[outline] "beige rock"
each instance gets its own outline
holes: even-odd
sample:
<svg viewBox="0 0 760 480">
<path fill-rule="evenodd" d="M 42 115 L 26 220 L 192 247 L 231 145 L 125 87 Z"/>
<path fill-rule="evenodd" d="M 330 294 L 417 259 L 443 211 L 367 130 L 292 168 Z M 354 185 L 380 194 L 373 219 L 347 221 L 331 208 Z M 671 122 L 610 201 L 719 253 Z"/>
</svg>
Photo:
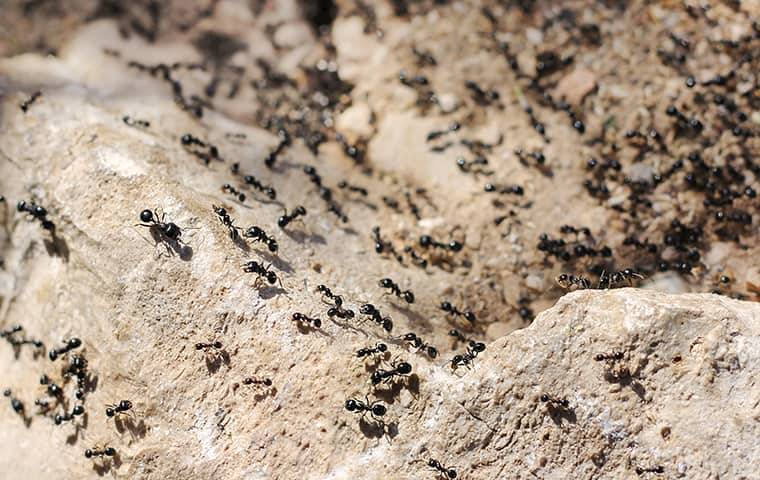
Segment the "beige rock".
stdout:
<svg viewBox="0 0 760 480">
<path fill-rule="evenodd" d="M 584 68 L 577 68 L 563 77 L 554 89 L 554 97 L 563 99 L 573 105 L 580 105 L 585 97 L 596 88 L 596 75 L 591 71 Z"/>
</svg>

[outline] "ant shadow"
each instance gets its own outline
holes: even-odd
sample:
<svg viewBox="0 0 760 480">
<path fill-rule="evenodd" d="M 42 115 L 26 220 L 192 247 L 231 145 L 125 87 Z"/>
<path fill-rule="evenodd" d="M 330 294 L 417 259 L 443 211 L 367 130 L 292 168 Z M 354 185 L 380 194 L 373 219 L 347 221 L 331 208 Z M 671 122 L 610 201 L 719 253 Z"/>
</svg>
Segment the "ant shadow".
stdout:
<svg viewBox="0 0 760 480">
<path fill-rule="evenodd" d="M 165 247 L 169 256 L 173 256 L 176 254 L 182 261 L 189 261 L 192 259 L 194 252 L 191 246 L 176 240 L 170 239 L 165 237 L 159 228 L 155 226 L 151 226 L 149 229 L 151 236 L 154 241 L 154 247 L 156 247 L 160 244 Z"/>
<path fill-rule="evenodd" d="M 44 345 L 34 348 L 33 352 L 32 357 L 35 361 L 41 357 L 44 358 L 46 351 Z M 22 344 L 11 343 L 12 348 L 15 361 L 20 358 Z"/>
<path fill-rule="evenodd" d="M 402 390 L 408 390 L 414 398 L 419 398 L 419 391 L 420 381 L 417 374 L 411 374 L 403 381 L 393 382 L 390 388 L 378 389 L 374 389 L 374 396 L 389 404 L 394 404 Z"/>
<path fill-rule="evenodd" d="M 245 240 L 243 237 L 238 234 L 235 235 L 230 237 L 235 245 L 243 251 L 247 253 L 250 252 L 251 249 L 249 245 Z"/>
<path fill-rule="evenodd" d="M 329 338 L 333 338 L 332 335 L 324 331 L 320 328 L 315 327 L 309 323 L 299 322 L 295 322 L 297 330 L 302 334 L 309 334 L 313 332 L 318 334 Z"/>
<path fill-rule="evenodd" d="M 132 417 L 126 417 L 126 420 L 117 416 L 114 420 L 114 424 L 117 431 L 122 434 L 127 430 L 133 438 L 141 439 L 144 438 L 147 433 L 147 427 L 143 419 L 136 422 Z"/>
<path fill-rule="evenodd" d="M 218 372 L 223 364 L 229 368 L 231 364 L 231 359 L 229 353 L 225 350 L 223 350 L 213 355 L 205 355 L 205 362 L 207 369 L 209 373 L 214 374 Z"/>
<path fill-rule="evenodd" d="M 293 240 L 298 243 L 303 243 L 305 242 L 323 245 L 327 244 L 326 243 L 326 239 L 322 236 L 318 234 L 314 233 L 306 233 L 300 230 L 296 230 L 292 231 L 288 230 L 283 230 L 287 236 Z"/>
<path fill-rule="evenodd" d="M 633 392 L 637 395 L 642 402 L 646 401 L 645 400 L 646 390 L 643 385 L 630 374 L 621 376 L 616 376 L 610 372 L 605 372 L 605 379 L 612 383 L 616 383 L 624 387 L 630 387 Z"/>
<path fill-rule="evenodd" d="M 270 387 L 256 392 L 253 397 L 254 401 L 258 402 L 263 400 L 269 397 L 275 397 L 277 393 L 276 387 Z"/>
<path fill-rule="evenodd" d="M 411 325 L 420 325 L 429 331 L 433 330 L 430 322 L 423 316 L 417 312 L 405 306 L 396 304 L 396 303 L 389 302 L 390 306 L 395 310 L 405 316 Z"/>
<path fill-rule="evenodd" d="M 96 375 L 92 375 L 88 372 L 84 380 L 82 385 L 82 389 L 83 393 L 88 394 L 86 393 L 94 392 L 97 388 L 99 381 L 99 377 Z"/>
<path fill-rule="evenodd" d="M 390 440 L 394 438 L 398 435 L 398 422 L 392 422 L 387 424 L 381 421 L 369 422 L 364 418 L 359 419 L 359 428 L 361 432 L 365 437 L 379 439 L 387 436 Z"/>
<path fill-rule="evenodd" d="M 259 295 L 261 299 L 267 300 L 281 294 L 285 294 L 288 292 L 283 288 L 275 286 L 264 286 L 258 290 Z"/>
<path fill-rule="evenodd" d="M 358 236 L 359 234 L 354 228 L 350 227 L 343 227 L 339 226 L 338 228 L 346 234 L 354 236 Z"/>
<path fill-rule="evenodd" d="M 80 435 L 82 431 L 86 430 L 89 422 L 89 415 L 86 411 L 82 416 L 82 422 L 74 424 L 75 429 L 73 434 L 69 435 L 66 439 L 66 443 L 72 446 L 76 444 L 81 435 Z"/>
<path fill-rule="evenodd" d="M 68 263 L 70 255 L 70 251 L 66 241 L 61 237 L 55 234 L 55 232 L 51 232 L 52 239 L 50 240 L 45 239 L 43 242 L 46 249 L 48 255 L 61 258 L 65 263 Z"/>
<path fill-rule="evenodd" d="M 100 463 L 96 462 L 93 463 L 93 469 L 97 475 L 102 477 L 108 473 L 113 469 L 117 469 L 121 466 L 122 462 L 120 457 L 117 452 L 114 456 L 109 459 L 104 460 Z"/>
<path fill-rule="evenodd" d="M 547 407 L 550 417 L 554 423 L 558 426 L 562 426 L 562 421 L 564 420 L 572 424 L 575 424 L 577 420 L 576 414 L 572 409 L 559 406 L 553 406 L 551 405 Z"/>
<path fill-rule="evenodd" d="M 294 273 L 294 269 L 290 263 L 278 256 L 272 254 L 268 251 L 260 251 L 259 254 L 263 259 L 278 269 L 284 272 L 289 274 Z"/>
</svg>

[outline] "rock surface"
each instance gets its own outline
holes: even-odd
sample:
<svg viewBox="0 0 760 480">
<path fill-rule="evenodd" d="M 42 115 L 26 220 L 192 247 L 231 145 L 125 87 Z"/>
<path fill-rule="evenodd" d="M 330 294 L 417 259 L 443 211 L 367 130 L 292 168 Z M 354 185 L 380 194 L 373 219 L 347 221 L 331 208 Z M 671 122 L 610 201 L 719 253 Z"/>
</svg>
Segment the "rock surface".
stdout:
<svg viewBox="0 0 760 480">
<path fill-rule="evenodd" d="M 182 1 L 166 7 L 157 41 L 121 34 L 146 11 L 90 14 L 96 3 L 84 1 L 48 30 L 56 44 L 55 57 L 25 52 L 45 26 L 26 17 L 4 29 L 16 38 L 0 41 L 0 128 L 1 248 L 0 331 L 20 323 L 26 337 L 43 339 L 49 351 L 73 336 L 81 338 L 91 377 L 83 416 L 56 426 L 51 415 L 73 410 L 75 385 L 59 372 L 69 359 L 53 361 L 0 341 L 0 387 L 24 403 L 27 423 L 0 397 L 0 470 L 6 478 L 267 479 L 435 479 L 426 462 L 434 457 L 466 479 L 621 478 L 756 479 L 760 452 L 760 392 L 757 363 L 760 347 L 760 306 L 716 295 L 660 293 L 714 290 L 758 298 L 757 221 L 742 232 L 740 242 L 705 239 L 692 273 L 654 273 L 637 288 L 563 293 L 555 283 L 557 273 L 590 265 L 555 261 L 536 249 L 538 236 L 565 224 L 592 226 L 595 246 L 612 244 L 619 270 L 639 260 L 622 241 L 631 230 L 658 240 L 674 219 L 698 223 L 701 198 L 666 184 L 653 198 L 657 213 L 650 223 L 632 224 L 609 205 L 626 194 L 618 184 L 608 204 L 588 196 L 582 186 L 593 142 L 576 135 L 564 112 L 538 106 L 484 33 L 490 26 L 480 9 L 458 2 L 404 19 L 383 1 L 370 14 L 342 1 L 327 43 L 301 17 L 296 2 L 220 2 L 210 16 Z M 618 138 L 625 170 L 643 181 L 673 159 L 640 162 L 624 139 L 625 128 L 664 124 L 660 110 L 683 84 L 650 58 L 658 38 L 689 16 L 665 4 L 633 7 L 623 16 L 603 9 L 595 13 L 605 42 L 599 51 L 577 51 L 575 71 L 559 72 L 559 90 L 584 108 L 588 134 Z M 272 170 L 262 162 L 281 140 L 269 121 L 281 106 L 292 125 L 308 125 L 306 104 L 331 104 L 319 121 L 337 128 L 315 154 L 301 136 L 285 149 Z M 535 53 L 557 33 L 540 29 L 541 17 L 515 8 L 498 12 L 503 25 L 533 25 L 496 34 L 516 46 L 524 74 L 535 70 Z M 162 78 L 127 65 L 203 61 L 205 68 L 179 72 L 184 93 L 202 98 L 202 118 L 180 108 Z M 369 301 L 394 320 L 391 336 L 371 321 L 328 320 L 318 284 L 328 285 L 354 311 Z M 273 256 L 262 243 L 234 242 L 211 206 L 224 206 L 239 227 L 258 225 L 277 239 L 279 251 Z M 486 141 L 492 176 L 465 175 L 456 167 L 455 157 L 472 157 L 460 139 Z M 410 244 L 431 262 L 425 269 L 376 253 L 371 232 L 375 225 L 397 249 Z M 151 229 L 135 225 L 146 207 L 182 227 L 182 244 L 158 242 Z M 367 393 L 388 405 L 385 429 L 344 409 L 347 398 L 364 399 Z M 370 374 L 399 356 L 414 368 L 404 382 L 372 388 Z M 302 167 L 313 164 L 351 221 L 343 223 L 330 213 Z M 450 369 L 450 360 L 468 346 L 447 334 L 452 327 L 487 345 L 469 368 Z M 64 386 L 64 403 L 47 416 L 37 415 L 34 400 L 45 396 L 41 373 Z M 442 101 L 425 107 L 425 93 L 397 81 L 401 70 L 428 75 Z M 21 199 L 44 205 L 56 227 L 54 236 L 14 206 Z M 465 243 L 457 254 L 423 252 L 417 241 L 422 234 Z M 182 144 L 186 133 L 219 147 L 219 158 L 206 164 Z M 483 191 L 486 182 L 524 185 L 524 197 L 495 200 Z M 499 93 L 499 103 L 482 107 L 463 84 L 472 78 Z M 267 199 L 230 172 L 232 164 L 277 190 L 276 200 Z M 248 260 L 271 264 L 279 280 L 270 286 L 240 268 Z M 436 359 L 410 350 L 398 336 L 413 331 L 439 350 Z M 415 292 L 411 306 L 377 286 L 384 276 Z M 548 159 L 549 171 L 524 165 L 514 151 L 541 149 Z M 386 342 L 390 351 L 379 365 L 356 358 L 356 350 Z M 441 312 L 442 299 L 475 313 L 474 324 Z M 278 216 L 303 204 L 309 213 L 283 230 L 277 227 Z M 105 406 L 127 398 L 135 405 L 130 416 L 106 417 Z M 114 447 L 119 455 L 110 460 L 86 459 L 83 451 L 96 445 Z M 747 19 L 727 7 L 709 11 L 749 32 Z M 524 108 L 529 98 L 550 133 L 540 136 Z M 294 99 L 288 80 L 299 88 L 323 81 L 328 87 Z M 437 57 L 438 68 L 421 67 L 412 45 Z M 322 319 L 318 330 L 291 320 L 295 311 Z M 196 351 L 195 343 L 218 341 L 223 345 L 220 353 Z M 219 189 L 228 182 L 247 194 L 243 203 Z M 448 128 L 456 119 L 462 128 L 427 142 L 430 131 Z M 369 190 L 367 197 L 337 187 L 341 179 Z M 243 384 L 246 377 L 272 379 L 269 389 Z M 667 134 L 675 156 L 692 148 Z M 366 158 L 360 163 L 334 133 L 339 133 Z M 18 106 L 37 89 L 43 93 L 24 113 Z M 646 22 L 643 34 L 636 23 L 645 13 L 664 22 Z M 124 116 L 150 122 L 147 127 L 125 125 Z M 736 146 L 727 140 L 709 151 L 729 151 Z M 65 15 L 41 1 L 45 16 Z M 453 145 L 442 154 L 432 150 L 449 140 Z M 748 138 L 743 146 L 753 152 L 758 138 Z M 623 357 L 596 361 L 597 354 Z M 400 203 L 388 208 L 384 195 Z"/>
</svg>

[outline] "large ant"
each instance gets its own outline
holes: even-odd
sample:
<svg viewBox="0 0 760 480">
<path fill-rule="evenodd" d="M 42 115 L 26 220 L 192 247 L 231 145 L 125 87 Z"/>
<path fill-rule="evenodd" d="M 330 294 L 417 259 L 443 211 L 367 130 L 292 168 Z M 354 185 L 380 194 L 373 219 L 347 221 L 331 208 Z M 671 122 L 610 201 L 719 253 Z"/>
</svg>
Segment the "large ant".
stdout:
<svg viewBox="0 0 760 480">
<path fill-rule="evenodd" d="M 235 241 L 239 240 L 240 236 L 240 232 L 241 228 L 235 225 L 234 226 L 234 221 L 229 215 L 225 208 L 212 205 L 214 211 L 218 217 L 219 221 L 229 229 L 229 235 L 231 240 Z"/>
<path fill-rule="evenodd" d="M 437 349 L 433 346 L 425 342 L 418 336 L 414 333 L 410 332 L 400 337 L 412 347 L 419 351 L 420 350 L 425 351 L 427 355 L 431 358 L 436 358 L 438 354 Z"/>
<path fill-rule="evenodd" d="M 84 454 L 86 458 L 99 457 L 103 457 L 105 456 L 112 457 L 116 455 L 116 450 L 112 447 L 98 448 L 100 447 L 93 447 L 95 448 L 85 450 Z"/>
<path fill-rule="evenodd" d="M 65 341 L 65 345 L 60 348 L 51 350 L 48 354 L 51 361 L 55 361 L 58 357 L 67 353 L 72 350 L 77 348 L 81 346 L 82 342 L 79 338 L 74 337 Z"/>
<path fill-rule="evenodd" d="M 66 421 L 71 421 L 77 416 L 82 416 L 85 412 L 83 405 L 77 405 L 72 409 L 71 413 L 57 414 L 54 418 L 54 424 L 59 425 Z"/>
<path fill-rule="evenodd" d="M 251 175 L 247 175 L 243 177 L 245 183 L 251 186 L 257 190 L 263 193 L 271 200 L 276 200 L 276 192 L 273 187 L 265 185 L 256 178 Z"/>
<path fill-rule="evenodd" d="M 404 377 L 408 375 L 412 372 L 412 366 L 407 362 L 394 362 L 391 363 L 389 370 L 378 369 L 373 372 L 371 376 L 371 381 L 373 385 L 377 385 L 381 383 L 389 383 L 396 377 Z"/>
<path fill-rule="evenodd" d="M 243 268 L 246 273 L 254 273 L 258 275 L 256 282 L 260 281 L 263 277 L 269 284 L 273 285 L 280 280 L 278 278 L 274 271 L 270 270 L 271 265 L 265 267 L 263 264 L 255 261 L 250 261 L 243 265 Z"/>
<path fill-rule="evenodd" d="M 413 293 L 409 290 L 401 291 L 398 285 L 389 278 L 384 278 L 379 281 L 379 286 L 383 288 L 389 289 L 391 294 L 392 293 L 398 297 L 404 299 L 408 303 L 414 303 L 415 298 Z"/>
<path fill-rule="evenodd" d="M 287 225 L 300 216 L 305 216 L 307 212 L 303 206 L 297 206 L 289 215 L 286 209 L 285 213 L 279 217 L 277 223 L 280 228 L 285 228 Z"/>
<path fill-rule="evenodd" d="M 367 347 L 357 350 L 356 355 L 359 358 L 369 357 L 376 354 L 381 356 L 384 355 L 387 350 L 387 346 L 383 343 L 379 342 L 373 347 Z"/>
<path fill-rule="evenodd" d="M 374 322 L 381 326 L 388 332 L 392 331 L 393 325 L 392 321 L 389 316 L 383 317 L 379 310 L 372 304 L 365 304 L 360 307 L 360 313 L 371 317 Z"/>
<path fill-rule="evenodd" d="M 487 345 L 481 342 L 470 341 L 468 346 L 464 354 L 458 354 L 453 357 L 450 363 L 452 369 L 455 370 L 459 367 L 465 366 L 469 369 L 474 361 L 478 354 L 484 351 Z"/>
<path fill-rule="evenodd" d="M 122 400 L 117 404 L 107 405 L 105 410 L 106 416 L 110 418 L 128 411 L 133 407 L 132 403 L 128 400 Z"/>
<path fill-rule="evenodd" d="M 268 236 L 264 230 L 257 226 L 251 226 L 245 231 L 243 235 L 244 237 L 253 239 L 254 242 L 262 242 L 266 244 L 270 252 L 276 253 L 278 249 L 278 244 L 276 240 L 272 237 Z"/>
<path fill-rule="evenodd" d="M 428 466 L 438 472 L 440 478 L 453 479 L 457 478 L 457 472 L 452 468 L 443 466 L 439 461 L 431 458 L 428 462 Z"/>
<path fill-rule="evenodd" d="M 367 396 L 365 396 L 365 401 L 363 401 L 353 398 L 348 399 L 345 403 L 345 408 L 349 411 L 355 413 L 361 413 L 363 419 L 368 412 L 374 421 L 381 425 L 385 425 L 381 418 L 387 413 L 387 408 L 383 405 L 381 401 L 370 402 Z"/>
<path fill-rule="evenodd" d="M 447 301 L 443 301 L 440 306 L 441 309 L 451 315 L 464 317 L 467 321 L 471 322 L 475 322 L 476 320 L 475 314 L 469 310 L 465 310 L 464 313 Z"/>
<path fill-rule="evenodd" d="M 151 210 L 147 209 L 140 212 L 140 219 L 142 223 L 136 225 L 147 227 L 153 232 L 157 232 L 162 240 L 167 241 L 176 242 L 180 240 L 181 234 L 182 232 L 179 226 L 172 222 L 165 222 L 165 213 L 162 213 L 160 221 L 158 215 L 158 214 Z"/>
</svg>

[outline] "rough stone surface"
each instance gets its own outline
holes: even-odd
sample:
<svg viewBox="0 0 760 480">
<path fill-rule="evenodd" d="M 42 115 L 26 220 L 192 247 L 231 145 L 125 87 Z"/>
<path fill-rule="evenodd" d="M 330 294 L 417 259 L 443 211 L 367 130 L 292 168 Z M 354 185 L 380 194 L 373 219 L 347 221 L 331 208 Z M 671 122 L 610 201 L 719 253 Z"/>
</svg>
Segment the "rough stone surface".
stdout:
<svg viewBox="0 0 760 480">
<path fill-rule="evenodd" d="M 620 245 L 631 227 L 610 205 L 589 197 L 582 187 L 592 144 L 572 129 L 565 113 L 533 105 L 549 129 L 548 140 L 537 133 L 524 109 L 528 96 L 491 42 L 480 6 L 458 2 L 405 19 L 394 14 L 391 3 L 374 2 L 374 20 L 344 1 L 326 43 L 301 19 L 296 2 L 221 1 L 212 15 L 195 18 L 205 5 L 167 1 L 158 40 L 121 35 L 135 19 L 145 21 L 146 11 L 92 15 L 100 2 L 83 1 L 63 12 L 51 2 L 2 26 L 12 36 L 0 42 L 0 177 L 1 211 L 0 330 L 21 323 L 26 334 L 56 348 L 65 337 L 78 336 L 96 382 L 85 400 L 86 416 L 56 427 L 51 418 L 33 414 L 43 372 L 62 383 L 59 364 L 0 342 L 0 387 L 23 401 L 31 420 L 27 426 L 0 397 L 0 469 L 4 478 L 269 479 L 412 479 L 436 477 L 426 464 L 432 456 L 468 479 L 659 478 L 637 469 L 663 468 L 661 478 L 756 479 L 760 452 L 760 389 L 757 385 L 760 307 L 708 293 L 664 294 L 715 290 L 759 298 L 757 220 L 737 242 L 705 240 L 702 258 L 690 274 L 654 273 L 634 288 L 564 294 L 554 283 L 557 273 L 587 266 L 557 263 L 535 249 L 538 236 L 566 224 L 591 227 L 598 244 L 612 244 L 620 268 L 637 263 L 636 253 Z M 664 154 L 634 161 L 635 150 L 623 142 L 626 129 L 653 125 L 668 133 L 662 109 L 672 98 L 688 99 L 682 80 L 651 58 L 661 42 L 689 16 L 668 2 L 633 6 L 624 14 L 602 10 L 578 16 L 602 25 L 603 48 L 575 52 L 577 64 L 592 74 L 599 89 L 577 88 L 589 134 L 617 138 L 624 170 L 642 180 L 673 160 Z M 313 80 L 305 70 L 322 62 L 354 87 L 327 121 L 352 142 L 366 142 L 366 164 L 357 166 L 332 135 L 315 155 L 297 138 L 270 171 L 261 162 L 278 144 L 276 130 L 263 128 L 258 113 L 272 108 L 258 84 L 265 68 L 260 59 L 301 86 Z M 183 89 L 210 103 L 200 120 L 177 108 L 167 83 L 127 66 L 127 62 L 199 62 L 208 58 L 207 32 L 214 32 L 227 68 L 215 95 L 203 95 L 214 69 L 182 73 Z M 369 380 L 374 364 L 356 359 L 355 351 L 382 341 L 391 347 L 386 362 L 399 355 L 414 368 L 405 383 L 380 387 L 370 396 L 387 402 L 386 431 L 344 409 L 345 400 L 372 392 Z M 377 224 L 398 249 L 424 235 L 465 241 L 458 256 L 426 254 L 436 265 L 423 270 L 376 254 L 370 231 Z M 494 7 L 504 25 L 525 26 L 495 35 L 513 45 L 524 75 L 534 73 L 540 42 L 557 42 L 556 32 L 541 30 L 541 15 Z M 635 232 L 658 240 L 672 220 L 703 221 L 693 211 L 702 200 L 691 192 L 667 191 L 653 195 L 655 216 Z M 392 337 L 370 322 L 330 321 L 315 286 L 327 284 L 354 310 L 370 301 L 394 319 Z M 275 257 L 262 245 L 237 246 L 211 208 L 222 204 L 239 226 L 257 225 L 275 236 L 281 248 Z M 242 183 L 230 174 L 231 163 L 277 188 L 277 201 L 237 200 L 219 190 L 224 183 Z M 143 208 L 158 209 L 183 228 L 181 250 L 156 245 L 148 228 L 135 225 Z M 497 144 L 488 154 L 494 176 L 462 175 L 454 159 L 470 153 L 458 142 L 462 137 Z M 335 221 L 300 167 L 314 164 L 351 219 L 346 225 Z M 444 101 L 423 113 L 419 92 L 398 82 L 399 71 L 424 72 Z M 447 334 L 453 326 L 487 345 L 471 367 L 452 371 L 448 362 L 467 347 Z M 719 20 L 705 35 L 751 31 L 748 20 L 726 5 L 704 13 Z M 207 166 L 183 148 L 180 139 L 187 132 L 219 147 L 222 159 Z M 14 208 L 20 198 L 44 204 L 57 227 L 55 238 Z M 283 285 L 260 285 L 240 267 L 250 259 L 272 265 Z M 482 190 L 486 181 L 523 184 L 525 197 L 496 202 Z M 478 107 L 463 83 L 470 78 L 500 93 L 499 105 Z M 436 359 L 408 350 L 397 336 L 413 330 L 440 350 Z M 513 152 L 518 148 L 544 151 L 553 175 L 523 165 Z M 376 282 L 387 275 L 416 294 L 413 306 L 385 294 Z M 441 313 L 442 299 L 473 310 L 479 319 L 473 325 Z M 124 398 L 134 402 L 133 416 L 108 420 L 103 408 Z M 277 216 L 302 204 L 310 213 L 284 231 L 276 227 Z M 119 453 L 110 463 L 84 458 L 83 451 L 96 445 L 112 445 Z M 419 69 L 411 45 L 436 55 L 438 68 Z M 425 136 L 456 121 L 463 125 L 458 134 L 430 143 Z M 294 311 L 322 318 L 321 329 L 308 329 L 290 320 Z M 194 343 L 218 340 L 224 345 L 219 359 L 195 350 Z M 370 190 L 366 200 L 335 187 L 343 179 Z M 241 383 L 248 376 L 272 378 L 270 390 Z M 692 146 L 667 134 L 674 155 L 685 155 Z M 717 60 L 705 57 L 692 67 L 714 75 Z M 44 93 L 24 114 L 18 107 L 35 89 Z M 708 148 L 707 156 L 737 147 L 728 139 Z M 125 126 L 123 116 L 151 121 L 148 129 Z M 550 408 L 541 395 L 567 400 L 568 408 Z M 623 353 L 618 362 L 595 361 L 596 354 Z M 406 192 L 422 211 L 419 220 L 409 213 Z M 383 206 L 383 195 L 400 201 L 399 213 Z M 236 98 L 227 97 L 239 71 L 243 80 Z M 430 148 L 449 139 L 455 144 L 443 154 Z M 66 386 L 66 411 L 74 406 L 71 381 Z M 754 11 L 758 2 L 742 2 L 742 11 Z M 291 118 L 299 114 L 283 99 Z M 56 56 L 42 55 L 54 43 Z M 744 142 L 754 152 L 757 137 Z M 495 227 L 494 217 L 510 217 Z M 693 39 L 697 51 L 706 41 Z"/>
</svg>

